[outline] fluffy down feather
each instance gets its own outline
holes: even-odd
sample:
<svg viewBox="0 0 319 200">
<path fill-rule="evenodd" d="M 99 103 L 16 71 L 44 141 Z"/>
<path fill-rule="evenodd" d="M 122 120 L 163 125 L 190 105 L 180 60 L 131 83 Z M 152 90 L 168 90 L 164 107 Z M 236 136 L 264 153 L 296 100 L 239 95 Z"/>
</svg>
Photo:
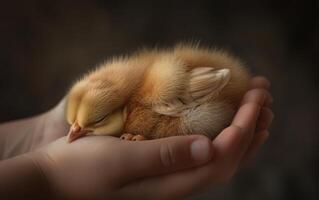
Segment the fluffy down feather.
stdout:
<svg viewBox="0 0 319 200">
<path fill-rule="evenodd" d="M 85 134 L 100 135 L 110 135 L 119 136 L 124 133 L 128 133 L 150 139 L 179 135 L 194 134 L 202 134 L 213 138 L 224 128 L 229 124 L 240 101 L 247 89 L 250 76 L 246 69 L 239 60 L 225 52 L 207 48 L 203 48 L 198 45 L 186 44 L 180 44 L 171 49 L 157 50 L 143 50 L 129 57 L 115 58 L 101 65 L 94 71 L 86 75 L 73 86 L 68 95 L 68 101 L 66 109 L 66 117 L 71 126 L 69 134 L 69 141 L 72 141 Z"/>
</svg>

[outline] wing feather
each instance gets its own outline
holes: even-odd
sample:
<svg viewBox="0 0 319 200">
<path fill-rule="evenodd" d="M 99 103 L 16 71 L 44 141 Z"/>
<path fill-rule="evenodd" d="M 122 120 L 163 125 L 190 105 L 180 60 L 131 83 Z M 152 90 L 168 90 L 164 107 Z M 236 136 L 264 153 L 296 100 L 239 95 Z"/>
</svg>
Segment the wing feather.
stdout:
<svg viewBox="0 0 319 200">
<path fill-rule="evenodd" d="M 189 83 L 182 96 L 177 96 L 169 102 L 154 104 L 152 109 L 156 112 L 164 115 L 175 116 L 181 116 L 186 111 L 217 97 L 223 88 L 226 86 L 230 79 L 230 69 L 219 69 L 217 70 L 211 67 L 200 67 L 196 68 L 189 72 L 190 74 L 189 79 Z"/>
</svg>

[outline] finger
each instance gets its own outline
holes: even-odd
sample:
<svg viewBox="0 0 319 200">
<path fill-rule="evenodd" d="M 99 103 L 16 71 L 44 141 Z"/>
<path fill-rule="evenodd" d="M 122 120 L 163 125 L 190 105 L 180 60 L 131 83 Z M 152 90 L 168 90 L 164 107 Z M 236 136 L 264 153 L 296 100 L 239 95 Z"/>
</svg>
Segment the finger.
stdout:
<svg viewBox="0 0 319 200">
<path fill-rule="evenodd" d="M 238 126 L 232 125 L 231 126 L 225 129 L 217 136 L 213 142 L 214 150 L 215 150 L 215 154 L 214 158 L 219 159 L 219 162 L 224 162 L 226 166 L 227 165 L 231 166 L 237 163 L 241 158 L 242 153 L 241 153 L 243 147 L 242 144 L 244 137 L 245 139 L 243 129 Z"/>
<path fill-rule="evenodd" d="M 151 178 L 143 179 L 137 182 L 135 182 L 123 188 L 127 193 L 132 195 L 137 193 L 142 194 L 140 198 L 154 197 L 155 194 L 165 199 L 165 195 L 169 195 L 172 199 L 184 197 L 181 195 L 187 195 L 191 191 L 195 191 L 209 183 L 213 184 L 227 180 L 234 174 L 244 153 L 247 149 L 251 139 L 252 132 L 255 130 L 256 124 L 260 110 L 258 103 L 252 102 L 246 102 L 238 111 L 230 127 L 224 130 L 213 142 L 215 149 L 214 153 L 215 155 L 213 161 L 204 166 L 186 170 Z"/>
<path fill-rule="evenodd" d="M 273 120 L 274 116 L 274 115 L 271 109 L 270 109 L 266 107 L 265 107 L 261 109 L 261 112 L 259 118 L 257 122 L 257 126 L 256 129 L 257 131 L 264 130 L 268 129 L 270 126 Z"/>
<path fill-rule="evenodd" d="M 269 132 L 267 130 L 263 130 L 261 131 L 256 133 L 254 138 L 249 148 L 245 154 L 241 162 L 242 167 L 243 166 L 245 165 L 255 157 L 257 153 L 260 149 L 264 143 L 265 143 L 269 136 Z"/>
<path fill-rule="evenodd" d="M 257 150 L 259 149 L 258 146 L 261 146 L 264 141 L 268 138 L 268 133 L 266 136 L 264 132 L 268 129 L 273 119 L 273 115 L 272 111 L 268 108 L 262 108 L 260 112 L 259 118 L 257 122 L 257 126 L 251 143 L 248 148 L 244 156 L 245 157 L 242 162 L 243 163 L 245 163 L 254 156 L 251 155 L 255 155 Z"/>
<path fill-rule="evenodd" d="M 210 175 L 210 173 L 206 174 L 204 173 L 208 171 L 206 165 L 202 167 L 193 168 L 169 174 L 158 176 L 146 178 L 134 181 L 120 188 L 119 193 L 125 197 L 130 196 L 134 196 L 134 199 L 141 199 L 139 200 L 148 199 L 182 199 L 187 196 L 194 193 L 207 184 L 203 181 L 209 178 L 204 175 Z"/>
<path fill-rule="evenodd" d="M 243 156 L 249 147 L 253 139 L 257 121 L 260 111 L 260 106 L 254 103 L 247 103 L 240 108 L 235 117 L 233 121 L 232 125 L 237 126 L 241 128 L 243 133 L 243 137 L 241 143 L 241 147 L 242 147 L 238 152 L 241 157 Z"/>
<path fill-rule="evenodd" d="M 271 85 L 271 84 L 265 77 L 261 76 L 257 76 L 255 77 L 254 77 L 251 79 L 250 86 L 251 89 L 258 88 L 269 89 Z"/>
<path fill-rule="evenodd" d="M 238 166 L 238 164 L 241 159 L 241 155 L 238 154 L 238 151 L 241 147 L 241 139 L 243 135 L 240 128 L 233 126 L 226 129 L 221 133 L 217 137 L 214 141 L 214 147 L 216 154 L 211 162 L 203 166 L 185 170 L 176 172 L 175 173 L 144 179 L 133 183 L 123 188 L 124 192 L 131 195 L 136 194 L 141 194 L 140 198 L 147 199 L 158 196 L 166 200 L 166 197 L 171 197 L 168 199 L 179 199 L 200 190 L 208 185 L 213 185 L 223 183 L 228 180 L 234 173 Z"/>
<path fill-rule="evenodd" d="M 160 139 L 136 142 L 127 142 L 124 148 L 126 152 L 124 153 L 125 157 L 121 159 L 122 165 L 129 166 L 129 170 L 125 171 L 126 176 L 132 178 L 152 176 L 175 171 L 201 165 L 211 160 L 213 154 L 211 141 L 207 137 L 200 135 L 194 135 L 190 136 L 177 136 Z"/>
<path fill-rule="evenodd" d="M 213 142 L 215 147 L 216 154 L 213 161 L 209 164 L 199 167 L 151 178 L 140 180 L 137 184 L 136 182 L 125 187 L 126 192 L 134 194 L 139 193 L 143 194 L 140 198 L 154 197 L 154 193 L 164 198 L 166 198 L 162 195 L 169 195 L 172 199 L 181 197 L 180 195 L 188 194 L 191 191 L 197 190 L 208 183 L 212 183 L 220 181 L 226 180 L 234 174 L 243 155 L 246 151 L 250 142 L 252 133 L 256 127 L 256 123 L 260 110 L 258 103 L 252 102 L 246 102 L 239 110 L 234 119 L 231 127 L 223 131 Z"/>
<path fill-rule="evenodd" d="M 258 88 L 259 89 L 253 89 L 248 91 L 244 96 L 242 100 L 241 105 L 242 105 L 249 102 L 254 102 L 260 105 L 261 107 L 266 106 L 268 107 L 272 105 L 273 99 L 271 95 L 267 90 Z"/>
<path fill-rule="evenodd" d="M 244 132 L 250 132 L 254 130 L 256 125 L 256 124 L 259 114 L 261 108 L 259 104 L 255 102 L 250 102 L 246 103 L 240 107 L 233 120 L 232 125 L 240 128 L 243 129 Z"/>
</svg>

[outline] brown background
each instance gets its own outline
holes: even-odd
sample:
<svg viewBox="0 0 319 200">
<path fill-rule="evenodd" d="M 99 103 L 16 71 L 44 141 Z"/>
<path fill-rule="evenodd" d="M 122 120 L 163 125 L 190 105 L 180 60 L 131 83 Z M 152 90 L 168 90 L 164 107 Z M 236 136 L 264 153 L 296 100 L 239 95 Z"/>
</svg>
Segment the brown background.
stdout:
<svg viewBox="0 0 319 200">
<path fill-rule="evenodd" d="M 30 116 L 45 111 L 55 105 L 64 95 L 71 84 L 77 77 L 111 56 L 131 52 L 142 46 L 169 45 L 182 40 L 199 40 L 204 44 L 226 48 L 242 58 L 254 73 L 267 76 L 272 81 L 272 91 L 275 100 L 274 105 L 275 119 L 271 131 L 271 137 L 252 165 L 237 175 L 231 184 L 194 199 L 207 199 L 211 197 L 223 199 L 288 199 L 319 199 L 318 190 L 319 167 L 318 94 L 318 68 L 318 38 L 319 34 L 317 17 L 318 5 L 315 1 L 256 1 L 252 0 L 238 1 L 193 1 L 189 4 L 185 1 L 116 1 L 43 1 L 29 0 L 2 2 L 0 8 L 0 122 Z"/>
</svg>

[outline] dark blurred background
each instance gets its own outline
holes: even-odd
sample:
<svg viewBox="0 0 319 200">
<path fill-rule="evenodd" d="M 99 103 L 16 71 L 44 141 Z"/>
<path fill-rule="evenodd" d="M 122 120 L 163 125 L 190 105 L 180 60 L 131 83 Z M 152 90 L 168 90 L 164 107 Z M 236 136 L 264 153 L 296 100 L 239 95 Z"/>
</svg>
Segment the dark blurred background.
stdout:
<svg viewBox="0 0 319 200">
<path fill-rule="evenodd" d="M 5 1 L 0 4 L 0 122 L 30 116 L 46 111 L 57 103 L 66 93 L 72 82 L 85 72 L 111 56 L 131 52 L 143 46 L 168 46 L 182 40 L 200 40 L 202 44 L 225 48 L 242 58 L 253 73 L 267 76 L 272 81 L 272 92 L 274 96 L 274 106 L 275 118 L 271 131 L 271 136 L 254 162 L 235 176 L 233 183 L 199 196 L 193 199 L 264 199 L 319 199 L 318 191 L 319 165 L 319 131 L 318 59 L 319 33 L 317 15 L 319 4 L 315 1 L 257 1 L 253 0 L 231 1 L 164 1 L 59 1 L 27 0 L 29 1 Z"/>
</svg>

